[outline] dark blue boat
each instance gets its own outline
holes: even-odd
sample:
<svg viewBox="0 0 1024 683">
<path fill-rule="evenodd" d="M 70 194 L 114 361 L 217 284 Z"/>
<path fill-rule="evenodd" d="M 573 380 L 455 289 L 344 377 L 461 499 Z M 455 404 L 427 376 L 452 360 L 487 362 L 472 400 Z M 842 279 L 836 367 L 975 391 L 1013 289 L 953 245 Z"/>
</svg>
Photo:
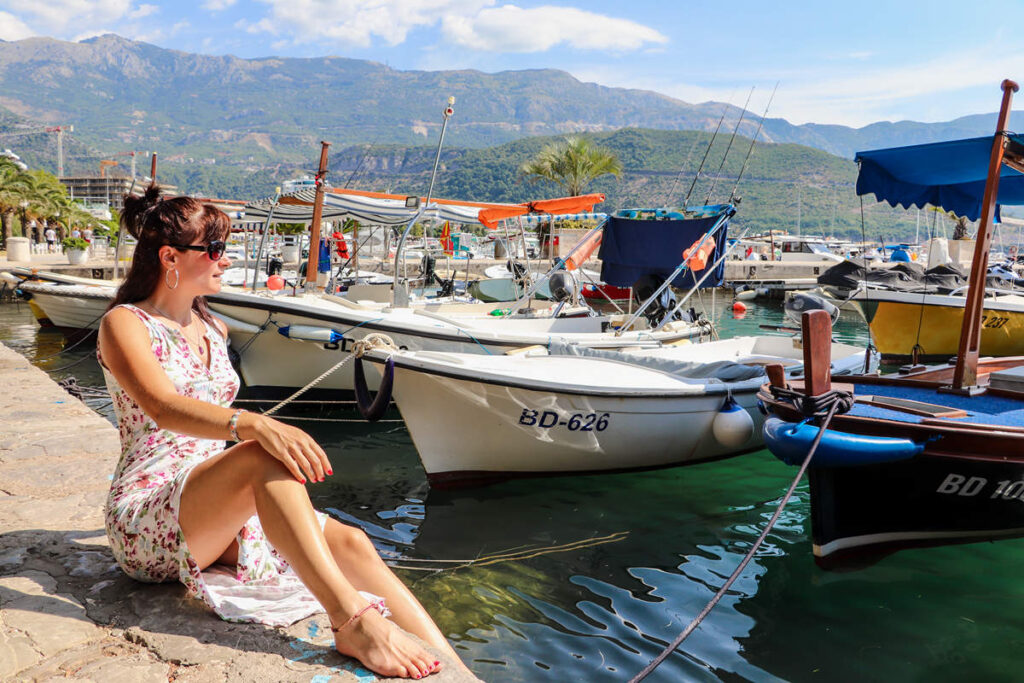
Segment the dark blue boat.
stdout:
<svg viewBox="0 0 1024 683">
<path fill-rule="evenodd" d="M 931 204 L 980 220 L 959 352 L 955 363 L 933 367 L 915 366 L 897 375 L 835 378 L 846 383 L 831 389 L 827 375 L 827 356 L 819 350 L 829 340 L 817 338 L 829 323 L 820 311 L 818 333 L 804 339 L 808 383 L 794 386 L 766 385 L 759 396 L 770 416 L 766 423 L 768 446 L 783 462 L 802 464 L 822 421 L 821 402 L 836 399 L 844 410 L 833 417 L 808 467 L 814 555 L 823 564 L 843 563 L 852 554 L 877 554 L 910 545 L 930 545 L 1024 535 L 1024 357 L 979 359 L 978 347 L 983 320 L 981 305 L 993 222 L 999 203 L 1024 204 L 1024 137 L 1007 132 L 1010 106 L 1017 84 L 1004 80 L 1002 105 L 996 134 L 991 137 L 861 153 L 857 191 L 903 207 Z M 826 370 L 815 379 L 815 365 Z M 805 316 L 805 330 L 815 328 Z"/>
</svg>

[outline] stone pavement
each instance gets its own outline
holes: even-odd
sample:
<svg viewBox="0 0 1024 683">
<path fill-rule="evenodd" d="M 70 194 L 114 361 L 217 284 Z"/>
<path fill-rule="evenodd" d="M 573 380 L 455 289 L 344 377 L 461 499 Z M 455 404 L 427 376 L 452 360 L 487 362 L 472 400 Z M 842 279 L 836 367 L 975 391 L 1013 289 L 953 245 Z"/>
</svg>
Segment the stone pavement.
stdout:
<svg viewBox="0 0 1024 683">
<path fill-rule="evenodd" d="M 126 577 L 116 565 L 105 539 L 102 508 L 119 450 L 117 430 L 16 353 L 0 344 L 0 639 L 0 681 L 30 681 L 71 680 L 116 683 L 123 681 L 310 681 L 375 681 L 373 674 L 334 651 L 325 615 L 314 616 L 285 629 L 221 621 L 202 602 L 188 597 L 180 584 L 143 585 Z M 460 683 L 473 680 L 446 661 L 446 670 L 427 679 L 434 683 Z"/>
</svg>

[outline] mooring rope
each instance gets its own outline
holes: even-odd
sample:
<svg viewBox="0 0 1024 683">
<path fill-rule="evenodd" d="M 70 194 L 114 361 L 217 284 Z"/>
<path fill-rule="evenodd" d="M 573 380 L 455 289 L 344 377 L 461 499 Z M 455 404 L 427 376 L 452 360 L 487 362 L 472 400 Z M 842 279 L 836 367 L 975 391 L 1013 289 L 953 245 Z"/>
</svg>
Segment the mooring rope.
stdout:
<svg viewBox="0 0 1024 683">
<path fill-rule="evenodd" d="M 821 440 L 833 417 L 843 407 L 843 400 L 832 400 L 821 426 L 799 470 L 768 523 L 735 570 L 702 610 L 676 638 L 646 667 L 634 677 L 630 679 L 630 683 L 639 683 L 657 668 L 689 635 L 695 631 L 740 575 L 773 528 L 802 478 Z"/>
<path fill-rule="evenodd" d="M 553 545 L 537 547 L 527 547 L 521 550 L 511 551 L 504 551 L 467 560 L 434 559 L 424 558 L 383 558 L 387 561 L 416 562 L 426 564 L 434 564 L 455 565 L 441 567 L 413 566 L 398 564 L 388 564 L 393 568 L 411 571 L 439 572 L 448 571 L 453 571 L 473 566 L 484 566 L 528 559 L 561 552 L 566 552 L 625 540 L 629 536 L 630 531 L 620 531 L 605 536 L 583 539 L 559 545 Z"/>
<path fill-rule="evenodd" d="M 354 358 L 362 356 L 365 351 L 374 348 L 398 348 L 387 334 L 371 333 L 361 340 L 356 341 L 351 352 L 343 359 L 316 378 L 298 390 L 290 396 L 262 413 L 265 415 L 270 416 L 321 382 Z"/>
</svg>

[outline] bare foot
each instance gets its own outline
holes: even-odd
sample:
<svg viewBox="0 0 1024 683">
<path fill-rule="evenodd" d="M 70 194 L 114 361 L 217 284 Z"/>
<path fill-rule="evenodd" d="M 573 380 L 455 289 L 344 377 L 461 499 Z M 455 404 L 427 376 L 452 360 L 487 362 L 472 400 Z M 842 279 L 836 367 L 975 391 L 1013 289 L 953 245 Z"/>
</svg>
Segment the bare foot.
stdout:
<svg viewBox="0 0 1024 683">
<path fill-rule="evenodd" d="M 335 646 L 339 652 L 356 659 L 372 671 L 384 676 L 419 679 L 440 670 L 442 665 L 436 658 L 411 639 L 396 626 L 374 610 L 369 610 L 335 635 Z"/>
</svg>

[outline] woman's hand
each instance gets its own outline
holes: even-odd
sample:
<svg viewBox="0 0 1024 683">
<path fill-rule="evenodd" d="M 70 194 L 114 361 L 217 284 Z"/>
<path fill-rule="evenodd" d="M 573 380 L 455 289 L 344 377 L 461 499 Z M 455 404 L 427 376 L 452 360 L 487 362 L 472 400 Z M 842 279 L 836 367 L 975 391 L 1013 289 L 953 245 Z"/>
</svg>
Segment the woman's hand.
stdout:
<svg viewBox="0 0 1024 683">
<path fill-rule="evenodd" d="M 237 432 L 244 438 L 255 439 L 271 455 L 282 463 L 300 483 L 306 483 L 307 478 L 315 482 L 323 481 L 325 476 L 333 474 L 331 465 L 325 452 L 314 439 L 301 429 L 259 414 L 245 412 L 239 418 Z"/>
</svg>

